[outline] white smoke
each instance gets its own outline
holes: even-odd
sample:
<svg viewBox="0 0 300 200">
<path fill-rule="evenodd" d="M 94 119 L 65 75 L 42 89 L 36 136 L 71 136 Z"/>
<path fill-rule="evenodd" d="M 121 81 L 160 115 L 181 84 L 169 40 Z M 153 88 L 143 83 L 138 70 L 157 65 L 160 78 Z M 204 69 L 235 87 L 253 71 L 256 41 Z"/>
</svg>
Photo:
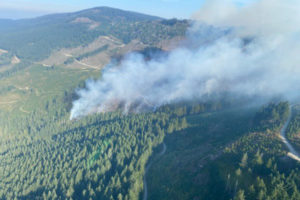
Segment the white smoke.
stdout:
<svg viewBox="0 0 300 200">
<path fill-rule="evenodd" d="M 194 19 L 218 26 L 223 26 L 239 28 L 241 33 L 251 35 L 273 35 L 293 33 L 298 32 L 300 28 L 298 25 L 300 22 L 300 0 L 256 0 L 243 7 L 240 6 L 232 0 L 207 0 L 200 10 L 193 16 Z"/>
<path fill-rule="evenodd" d="M 237 7 L 229 1 L 221 0 L 217 1 L 210 1 L 193 17 L 198 20 L 221 28 L 213 28 L 196 23 L 190 30 L 188 36 L 190 36 L 185 46 L 171 52 L 163 58 L 146 61 L 140 54 L 131 54 L 118 66 L 105 69 L 100 79 L 96 81 L 91 80 L 87 81 L 86 88 L 78 90 L 79 99 L 73 102 L 73 107 L 71 111 L 71 119 L 76 118 L 96 112 L 104 112 L 113 110 L 121 107 L 126 113 L 133 108 L 137 111 L 145 107 L 154 108 L 169 103 L 185 100 L 200 99 L 207 96 L 225 92 L 237 95 L 272 97 L 280 95 L 290 99 L 298 98 L 300 86 L 300 56 L 299 13 L 300 3 L 292 0 L 262 0 L 244 7 Z M 248 37 L 249 41 L 245 42 L 244 36 Z"/>
</svg>

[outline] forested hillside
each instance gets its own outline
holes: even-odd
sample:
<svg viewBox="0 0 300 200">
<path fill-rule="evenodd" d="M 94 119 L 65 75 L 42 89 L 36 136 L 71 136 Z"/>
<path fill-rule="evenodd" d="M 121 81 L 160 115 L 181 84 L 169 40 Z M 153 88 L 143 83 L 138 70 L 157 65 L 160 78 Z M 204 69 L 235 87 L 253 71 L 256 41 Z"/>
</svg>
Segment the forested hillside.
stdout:
<svg viewBox="0 0 300 200">
<path fill-rule="evenodd" d="M 168 102 L 159 107 L 155 105 L 143 112 L 126 112 L 117 108 L 110 112 L 98 113 L 70 120 L 70 115 L 73 102 L 79 98 L 78 89 L 88 88 L 86 80 L 102 79 L 106 64 L 112 63 L 118 65 L 131 52 L 140 53 L 144 63 L 169 55 L 169 51 L 181 42 L 186 35 L 191 22 L 187 20 L 168 19 L 105 7 L 99 7 L 72 13 L 49 15 L 32 19 L 14 20 L 0 20 L 0 200 L 67 199 L 135 200 L 144 198 L 156 200 L 163 199 L 193 200 L 204 199 L 233 199 L 237 200 L 252 199 L 300 199 L 300 184 L 299 163 L 287 156 L 288 151 L 279 136 L 280 129 L 290 114 L 290 103 L 281 99 L 270 103 L 252 103 L 262 100 L 255 97 L 251 98 L 219 93 L 215 97 L 213 93 L 208 93 L 201 98 L 192 92 L 187 100 Z M 292 118 L 287 130 L 288 139 L 300 150 L 300 111 L 298 106 L 292 105 Z M 221 35 L 227 34 L 228 30 L 219 30 L 214 36 L 214 27 L 203 25 L 196 36 L 205 34 L 210 36 L 199 40 L 200 45 L 206 45 Z M 165 83 L 171 84 L 173 79 L 168 77 L 154 83 L 160 87 L 165 87 Z M 243 52 L 253 39 L 242 39 Z M 204 89 L 209 90 L 214 83 L 212 78 L 208 83 Z M 189 87 L 195 87 L 202 84 L 202 80 L 197 81 Z M 225 80 L 224 88 L 229 87 Z M 215 72 L 206 74 L 211 77 Z M 234 83 L 237 79 L 228 81 Z"/>
<path fill-rule="evenodd" d="M 282 102 L 278 104 L 270 104 L 256 111 L 251 109 L 243 109 L 213 113 L 208 117 L 202 114 L 198 116 L 198 123 L 195 123 L 195 117 L 189 118 L 187 121 L 203 128 L 199 129 L 188 129 L 166 137 L 166 143 L 169 148 L 169 153 L 158 160 L 155 160 L 152 168 L 149 173 L 148 181 L 150 186 L 150 199 L 234 199 L 238 200 L 251 199 L 300 199 L 300 188 L 299 163 L 286 156 L 287 152 L 285 147 L 279 137 L 279 130 L 283 123 L 287 118 L 289 111 L 289 106 L 287 102 Z M 209 145 L 205 144 L 209 141 Z"/>
<path fill-rule="evenodd" d="M 152 154 L 154 148 L 161 144 L 166 135 L 179 131 L 187 127 L 186 116 L 217 109 L 220 103 L 206 104 L 192 104 L 188 106 L 165 107 L 153 113 L 148 113 L 124 115 L 119 112 L 89 116 L 80 120 L 69 121 L 68 111 L 65 107 L 64 100 L 54 98 L 42 108 L 22 117 L 16 116 L 10 119 L 10 123 L 0 125 L 6 129 L 2 130 L 0 150 L 1 166 L 0 165 L 1 176 L 0 191 L 2 199 L 64 199 L 68 198 L 75 199 L 138 199 L 143 190 L 143 178 L 147 161 Z"/>
</svg>

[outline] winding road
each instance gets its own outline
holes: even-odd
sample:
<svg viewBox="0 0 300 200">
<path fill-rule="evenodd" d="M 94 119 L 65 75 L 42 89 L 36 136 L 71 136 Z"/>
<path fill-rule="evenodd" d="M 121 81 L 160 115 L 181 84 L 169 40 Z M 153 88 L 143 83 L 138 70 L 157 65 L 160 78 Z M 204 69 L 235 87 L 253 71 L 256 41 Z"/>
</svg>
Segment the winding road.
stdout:
<svg viewBox="0 0 300 200">
<path fill-rule="evenodd" d="M 287 147 L 289 151 L 288 154 L 289 157 L 300 162 L 300 155 L 293 147 L 287 139 L 286 136 L 286 131 L 289 124 L 291 120 L 292 116 L 292 111 L 290 106 L 290 113 L 288 118 L 281 130 L 280 133 L 280 137 L 284 143 Z"/>
<path fill-rule="evenodd" d="M 144 178 L 143 177 L 144 189 L 143 200 L 147 200 L 148 196 L 148 192 L 147 183 L 146 179 L 147 173 L 149 170 L 153 162 L 153 160 L 151 160 L 149 164 L 146 167 Z M 158 158 L 165 154 L 167 147 L 165 143 L 163 143 L 163 148 L 161 152 L 155 157 Z"/>
</svg>

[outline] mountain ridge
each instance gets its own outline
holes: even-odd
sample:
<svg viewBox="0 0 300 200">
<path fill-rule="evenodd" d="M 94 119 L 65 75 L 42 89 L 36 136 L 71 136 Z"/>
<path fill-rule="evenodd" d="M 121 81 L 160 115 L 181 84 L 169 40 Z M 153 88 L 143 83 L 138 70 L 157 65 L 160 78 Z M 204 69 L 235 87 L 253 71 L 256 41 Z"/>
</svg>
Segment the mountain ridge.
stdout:
<svg viewBox="0 0 300 200">
<path fill-rule="evenodd" d="M 107 7 L 97 7 L 71 13 L 64 13 L 47 15 L 40 17 L 30 19 L 12 20 L 0 19 L 0 48 L 11 52 L 21 59 L 27 59 L 36 61 L 45 59 L 54 51 L 64 48 L 70 48 L 87 45 L 96 39 L 100 36 L 112 36 L 117 38 L 127 44 L 136 39 L 148 45 L 156 45 L 163 40 L 178 36 L 184 36 L 189 22 L 177 20 L 171 24 L 163 23 L 165 19 L 149 15 Z"/>
<path fill-rule="evenodd" d="M 144 18 L 148 20 L 160 20 L 165 19 L 165 18 L 153 15 L 144 14 L 140 12 L 138 12 L 116 8 L 105 6 L 97 6 L 99 7 L 94 7 L 81 10 L 72 12 L 62 12 L 47 14 L 40 16 L 29 18 L 12 19 L 8 18 L 0 18 L 0 24 L 2 20 L 3 21 L 12 21 L 16 22 L 17 21 L 27 21 L 37 19 L 39 19 L 51 17 L 55 17 L 70 16 L 74 15 L 81 14 L 93 11 L 101 11 L 105 13 L 112 12 L 116 13 L 118 12 L 124 14 L 130 14 L 138 16 L 141 18 Z"/>
</svg>

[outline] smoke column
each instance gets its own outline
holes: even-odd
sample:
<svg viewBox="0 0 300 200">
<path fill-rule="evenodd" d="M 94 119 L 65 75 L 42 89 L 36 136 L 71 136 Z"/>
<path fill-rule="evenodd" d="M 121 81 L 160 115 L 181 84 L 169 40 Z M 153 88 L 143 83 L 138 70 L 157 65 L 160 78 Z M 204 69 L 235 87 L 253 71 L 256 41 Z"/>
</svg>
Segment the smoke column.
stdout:
<svg viewBox="0 0 300 200">
<path fill-rule="evenodd" d="M 181 46 L 162 58 L 146 61 L 141 54 L 131 54 L 126 57 L 119 66 L 109 67 L 104 70 L 102 76 L 99 80 L 87 80 L 85 89 L 78 90 L 79 99 L 73 102 L 70 119 L 73 119 L 93 113 L 111 111 L 121 107 L 125 113 L 133 109 L 137 112 L 145 107 L 158 107 L 165 104 L 186 100 L 202 99 L 207 96 L 225 93 L 240 96 L 252 96 L 257 95 L 267 98 L 274 96 L 283 96 L 289 100 L 293 100 L 299 97 L 300 81 L 300 25 L 300 2 L 292 0 L 267 0 L 257 1 L 241 7 L 228 0 L 213 0 L 206 3 L 192 18 L 196 21 L 187 34 L 187 41 Z"/>
</svg>

